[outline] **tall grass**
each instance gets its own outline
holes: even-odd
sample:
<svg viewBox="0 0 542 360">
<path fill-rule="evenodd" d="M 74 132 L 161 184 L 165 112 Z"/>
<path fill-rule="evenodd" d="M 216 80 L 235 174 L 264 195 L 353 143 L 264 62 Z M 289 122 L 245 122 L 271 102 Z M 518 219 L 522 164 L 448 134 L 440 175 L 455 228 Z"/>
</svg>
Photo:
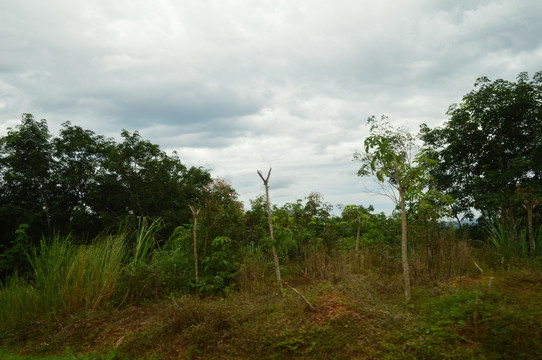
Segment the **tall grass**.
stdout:
<svg viewBox="0 0 542 360">
<path fill-rule="evenodd" d="M 15 328 L 30 323 L 41 316 L 41 309 L 40 298 L 35 288 L 21 277 L 15 276 L 6 281 L 3 287 L 0 287 L 0 338 L 2 338 L 4 332 L 10 328 Z"/>
<path fill-rule="evenodd" d="M 120 278 L 122 267 L 122 261 L 125 254 L 125 243 L 123 235 L 118 235 L 114 237 L 112 236 L 100 240 L 89 246 L 82 246 L 77 249 L 67 267 L 66 274 L 62 280 L 60 292 L 62 299 L 62 305 L 65 310 L 89 309 L 96 309 L 105 306 L 114 294 Z"/>
<path fill-rule="evenodd" d="M 76 246 L 72 244 L 69 237 L 62 237 L 57 235 L 50 240 L 42 239 L 39 246 L 31 251 L 29 255 L 29 262 L 32 268 L 32 277 L 29 281 L 19 277 L 10 278 L 0 290 L 0 318 L 3 330 L 7 327 L 16 328 L 28 322 L 29 319 L 37 319 L 61 312 L 71 312 L 83 309 L 91 310 L 104 307 L 114 294 L 117 289 L 123 265 L 122 261 L 125 256 L 125 237 L 121 235 L 97 239 L 93 244 L 86 246 Z"/>
<path fill-rule="evenodd" d="M 137 229 L 126 237 L 132 242 L 128 248 L 128 255 L 126 259 L 126 264 L 122 276 L 122 285 L 119 289 L 118 300 L 120 304 L 133 303 L 138 303 L 143 300 L 156 299 L 162 296 L 163 282 L 163 273 L 157 265 L 156 259 L 163 260 L 157 241 L 157 235 L 163 226 L 163 220 L 159 218 L 151 220 L 142 216 L 139 220 Z M 171 250 L 166 241 L 164 253 Z M 160 264 L 167 264 L 161 260 Z M 125 230 L 124 234 L 129 234 Z"/>
<path fill-rule="evenodd" d="M 43 313 L 54 312 L 60 310 L 63 298 L 62 294 L 62 290 L 66 277 L 67 272 L 74 258 L 76 248 L 71 243 L 69 236 L 64 238 L 56 234 L 51 241 L 44 238 L 40 241 L 39 247 L 33 248 L 29 256 L 29 260 L 34 276 L 34 285 L 38 295 L 41 309 Z"/>
<path fill-rule="evenodd" d="M 132 259 L 131 263 L 145 262 L 149 260 L 151 253 L 153 249 L 156 245 L 156 234 L 160 231 L 163 226 L 163 220 L 159 218 L 152 220 L 149 224 L 149 219 L 142 217 L 139 220 L 138 228 L 135 234 L 135 245 Z"/>
</svg>

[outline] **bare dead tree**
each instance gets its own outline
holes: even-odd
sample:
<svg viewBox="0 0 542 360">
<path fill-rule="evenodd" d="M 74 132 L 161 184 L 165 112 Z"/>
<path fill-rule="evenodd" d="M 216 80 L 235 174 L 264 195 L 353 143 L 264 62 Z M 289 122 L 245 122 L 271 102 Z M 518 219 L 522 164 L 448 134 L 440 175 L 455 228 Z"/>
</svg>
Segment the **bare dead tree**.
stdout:
<svg viewBox="0 0 542 360">
<path fill-rule="evenodd" d="M 195 208 L 191 205 L 189 205 L 190 209 L 192 212 L 194 218 L 193 233 L 193 245 L 194 257 L 195 275 L 195 279 L 196 283 L 197 283 L 199 279 L 198 270 L 198 264 L 197 243 L 197 225 L 198 215 L 200 211 L 200 209 Z"/>
<path fill-rule="evenodd" d="M 283 294 L 283 290 L 282 285 L 280 269 L 278 256 L 275 244 L 272 219 L 272 215 L 269 197 L 269 180 L 270 174 L 272 169 L 270 168 L 265 179 L 260 170 L 257 171 L 264 184 L 266 192 L 266 201 L 268 217 L 269 229 L 271 241 L 271 247 L 275 268 L 276 279 L 281 295 Z"/>
</svg>

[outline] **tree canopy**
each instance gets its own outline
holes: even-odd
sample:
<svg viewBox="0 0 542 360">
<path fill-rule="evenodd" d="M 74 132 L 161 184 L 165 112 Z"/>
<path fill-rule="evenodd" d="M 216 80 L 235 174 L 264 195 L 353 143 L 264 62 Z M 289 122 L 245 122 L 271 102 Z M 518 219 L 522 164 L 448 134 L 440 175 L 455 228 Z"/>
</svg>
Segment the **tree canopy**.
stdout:
<svg viewBox="0 0 542 360">
<path fill-rule="evenodd" d="M 432 129 L 422 124 L 422 137 L 439 165 L 432 170 L 432 174 L 439 186 L 455 199 L 454 212 L 457 217 L 472 217 L 472 209 L 477 209 L 487 216 L 510 213 L 513 209 L 518 187 L 529 188 L 539 192 L 542 179 L 542 73 L 538 72 L 531 80 L 527 73 L 519 73 L 516 82 L 501 80 L 491 81 L 486 77 L 479 78 L 475 84 L 475 89 L 464 96 L 461 103 L 451 105 L 447 113 L 451 117 L 443 126 Z"/>
<path fill-rule="evenodd" d="M 210 173 L 204 169 L 195 167 L 187 168 L 176 154 L 168 155 L 156 145 L 142 138 L 137 131 L 132 133 L 123 130 L 121 134 L 123 141 L 119 143 L 67 122 L 63 124 L 58 137 L 53 137 L 49 132 L 46 120 L 37 120 L 30 114 L 24 114 L 20 125 L 8 130 L 7 135 L 0 138 L 0 204 L 1 224 L 0 245 L 9 243 L 20 224 L 29 224 L 29 230 L 34 236 L 49 235 L 54 231 L 68 233 L 93 235 L 123 220 L 128 216 L 139 217 L 161 217 L 172 227 L 189 222 L 190 216 L 188 205 L 197 197 L 202 197 L 211 179 Z"/>
</svg>

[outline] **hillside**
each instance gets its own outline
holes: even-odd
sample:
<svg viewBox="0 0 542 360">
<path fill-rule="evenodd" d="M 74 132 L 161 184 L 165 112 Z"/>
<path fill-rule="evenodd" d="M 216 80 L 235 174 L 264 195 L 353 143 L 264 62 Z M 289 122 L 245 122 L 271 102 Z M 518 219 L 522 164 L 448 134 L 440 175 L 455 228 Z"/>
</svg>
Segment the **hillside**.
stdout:
<svg viewBox="0 0 542 360">
<path fill-rule="evenodd" d="M 158 301 L 123 307 L 79 312 L 33 323 L 29 327 L 3 337 L 3 358 L 12 359 L 56 358 L 77 359 L 398 359 L 542 359 L 542 322 L 542 272 L 538 267 L 526 266 L 484 274 L 459 276 L 443 282 L 414 286 L 411 304 L 404 304 L 400 275 L 370 272 L 356 273 L 337 266 L 327 276 L 317 279 L 301 271 L 290 275 L 283 298 L 265 281 L 245 281 L 243 291 L 234 291 L 224 297 L 206 298 L 185 295 Z M 291 287 L 302 293 L 312 308 Z"/>
</svg>

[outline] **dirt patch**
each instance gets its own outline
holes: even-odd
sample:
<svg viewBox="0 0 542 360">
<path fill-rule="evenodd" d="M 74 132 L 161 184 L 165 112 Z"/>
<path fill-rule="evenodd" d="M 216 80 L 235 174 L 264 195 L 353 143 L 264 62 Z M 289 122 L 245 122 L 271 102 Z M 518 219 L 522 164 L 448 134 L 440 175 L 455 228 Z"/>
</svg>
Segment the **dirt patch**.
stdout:
<svg viewBox="0 0 542 360">
<path fill-rule="evenodd" d="M 313 316 L 314 321 L 320 324 L 326 321 L 348 316 L 354 316 L 355 314 L 352 310 L 348 309 L 348 307 L 336 293 L 331 292 L 320 295 L 317 299 L 315 306 L 315 310 Z"/>
<path fill-rule="evenodd" d="M 464 288 L 471 289 L 476 288 L 488 282 L 489 281 L 489 277 L 485 276 L 460 276 L 452 280 L 450 285 L 454 288 Z"/>
</svg>

